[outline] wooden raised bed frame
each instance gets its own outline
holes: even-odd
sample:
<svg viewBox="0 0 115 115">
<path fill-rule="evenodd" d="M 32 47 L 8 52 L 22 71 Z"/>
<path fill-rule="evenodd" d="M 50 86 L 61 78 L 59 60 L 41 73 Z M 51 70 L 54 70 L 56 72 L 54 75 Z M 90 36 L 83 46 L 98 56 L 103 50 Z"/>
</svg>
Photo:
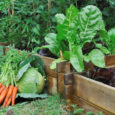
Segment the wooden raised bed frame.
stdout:
<svg viewBox="0 0 115 115">
<path fill-rule="evenodd" d="M 66 101 L 68 105 L 75 104 L 80 105 L 78 106 L 82 107 L 87 111 L 85 112 L 91 111 L 95 113 L 99 113 L 101 110 L 104 114 L 105 115 L 115 115 L 115 88 L 100 82 L 93 80 L 89 78 L 87 78 L 79 74 L 75 73 L 64 74 L 64 94 Z M 115 55 L 113 56 L 109 56 L 105 57 L 106 65 L 106 67 L 114 67 L 115 65 Z"/>
<path fill-rule="evenodd" d="M 67 61 L 59 63 L 57 63 L 57 65 L 56 69 L 52 70 L 50 68 L 51 63 L 56 59 L 38 55 L 43 59 L 43 60 L 45 64 L 45 68 L 46 74 L 48 78 L 48 90 L 50 94 L 54 94 L 58 92 L 63 96 L 65 97 L 67 104 L 76 104 L 83 108 L 87 111 L 97 112 L 102 111 L 104 112 L 104 115 L 115 115 L 115 88 L 104 84 L 100 82 L 96 81 L 93 80 L 80 75 L 81 74 L 71 73 L 70 72 L 70 63 L 67 62 Z M 105 57 L 106 67 L 113 67 L 115 64 L 115 55 L 113 56 L 109 56 Z"/>
</svg>

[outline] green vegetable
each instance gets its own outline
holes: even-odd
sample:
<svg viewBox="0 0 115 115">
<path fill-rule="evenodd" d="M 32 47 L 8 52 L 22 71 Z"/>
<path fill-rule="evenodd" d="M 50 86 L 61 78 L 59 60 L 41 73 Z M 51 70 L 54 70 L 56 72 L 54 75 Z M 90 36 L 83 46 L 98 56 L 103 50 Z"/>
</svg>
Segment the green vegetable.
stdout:
<svg viewBox="0 0 115 115">
<path fill-rule="evenodd" d="M 55 16 L 57 23 L 57 34 L 53 33 L 49 33 L 45 38 L 45 41 L 49 43 L 50 44 L 42 47 L 40 48 L 47 48 L 55 55 L 59 58 L 60 58 L 59 51 L 61 50 L 63 54 L 64 59 L 66 59 L 70 61 L 73 66 L 76 70 L 76 71 L 81 72 L 84 70 L 84 61 L 90 62 L 90 61 L 97 66 L 101 67 L 105 67 L 104 54 L 108 54 L 110 53 L 107 48 L 102 45 L 97 44 L 96 42 L 98 34 L 98 32 L 103 31 L 105 31 L 105 27 L 104 22 L 102 18 L 102 14 L 100 10 L 95 6 L 91 5 L 89 5 L 83 8 L 79 11 L 74 5 L 71 5 L 66 11 L 66 15 L 62 14 L 58 14 Z M 85 44 L 87 44 L 88 43 L 92 43 L 95 45 L 95 49 L 92 51 L 91 52 L 91 56 L 94 57 L 94 58 L 90 58 L 90 56 L 86 56 L 90 54 L 90 52 L 87 53 L 89 54 L 83 54 L 83 50 L 82 50 Z M 96 55 L 100 56 L 98 59 L 98 62 L 95 58 L 95 54 Z M 100 38 L 101 35 L 98 37 Z M 97 63 L 100 62 L 100 64 Z M 98 39 L 100 40 L 102 39 Z M 96 51 L 96 54 L 95 53 Z"/>
<path fill-rule="evenodd" d="M 5 56 L 1 56 L 0 61 L 1 61 L 0 64 L 0 68 L 1 72 L 0 77 L 0 82 L 7 86 L 7 87 L 12 84 L 12 85 L 16 85 L 16 81 L 17 75 L 19 68 L 18 68 L 21 61 L 27 58 L 28 54 L 28 53 L 24 51 L 20 51 L 20 52 L 19 54 L 18 50 L 11 48 L 10 49 L 10 50 L 6 52 L 6 55 Z"/>
<path fill-rule="evenodd" d="M 108 32 L 105 30 L 101 31 L 100 34 L 102 42 L 106 43 L 107 46 L 111 54 L 115 54 L 115 28 L 110 29 Z"/>
<path fill-rule="evenodd" d="M 32 68 L 28 68 L 28 69 L 23 75 L 19 81 L 17 83 L 18 89 L 20 93 L 35 93 L 33 94 L 41 93 L 44 87 L 45 81 L 43 76 L 42 78 L 42 76 L 36 69 L 31 67 Z"/>
</svg>

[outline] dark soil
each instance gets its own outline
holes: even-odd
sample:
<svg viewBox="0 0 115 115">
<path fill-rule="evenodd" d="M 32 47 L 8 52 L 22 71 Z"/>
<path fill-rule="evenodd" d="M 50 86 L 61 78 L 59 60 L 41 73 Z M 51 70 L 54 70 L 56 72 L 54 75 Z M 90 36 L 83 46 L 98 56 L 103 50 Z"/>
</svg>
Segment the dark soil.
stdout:
<svg viewBox="0 0 115 115">
<path fill-rule="evenodd" d="M 82 75 L 83 75 L 89 78 L 93 79 L 97 81 L 99 81 L 106 84 L 111 86 L 114 87 L 115 87 L 115 68 L 99 68 L 95 66 L 90 70 L 82 73 Z"/>
</svg>

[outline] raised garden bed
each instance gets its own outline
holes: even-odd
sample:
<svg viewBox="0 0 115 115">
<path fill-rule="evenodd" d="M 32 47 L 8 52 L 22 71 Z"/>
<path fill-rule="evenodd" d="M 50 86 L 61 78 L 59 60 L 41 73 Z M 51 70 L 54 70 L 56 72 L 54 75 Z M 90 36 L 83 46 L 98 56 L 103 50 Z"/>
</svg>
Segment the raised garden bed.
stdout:
<svg viewBox="0 0 115 115">
<path fill-rule="evenodd" d="M 87 112 L 88 111 L 91 111 L 96 112 L 103 111 L 104 115 L 114 115 L 115 113 L 115 109 L 114 111 L 115 105 L 115 88 L 111 86 L 105 84 L 101 82 L 88 78 L 84 76 L 79 73 L 69 73 L 64 75 L 64 94 L 67 104 L 77 104 L 81 107 L 85 108 Z M 115 66 L 115 57 L 114 55 L 112 56 L 107 56 L 105 59 L 106 63 L 106 67 L 108 68 L 113 67 Z"/>
</svg>

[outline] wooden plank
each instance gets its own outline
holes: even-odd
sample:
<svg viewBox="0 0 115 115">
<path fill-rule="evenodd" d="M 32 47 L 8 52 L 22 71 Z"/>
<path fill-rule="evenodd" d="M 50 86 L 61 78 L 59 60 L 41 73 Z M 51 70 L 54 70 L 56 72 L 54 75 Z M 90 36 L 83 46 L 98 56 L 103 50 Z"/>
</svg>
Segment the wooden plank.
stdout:
<svg viewBox="0 0 115 115">
<path fill-rule="evenodd" d="M 43 59 L 45 66 L 45 71 L 47 76 L 48 74 L 48 76 L 57 78 L 57 73 L 56 69 L 50 69 L 50 66 L 55 59 L 43 56 L 36 54 L 39 56 Z"/>
<path fill-rule="evenodd" d="M 74 74 L 74 92 L 76 96 L 77 98 L 77 96 L 87 101 L 88 102 L 100 107 L 114 114 L 115 114 L 115 88 L 104 84 L 100 82 L 92 80 L 83 76 L 76 74 Z"/>
<path fill-rule="evenodd" d="M 69 61 L 64 61 L 56 64 L 57 77 L 57 81 L 58 93 L 60 93 L 60 96 L 63 97 L 64 97 L 64 78 L 63 77 L 65 73 L 69 73 L 70 71 L 70 63 L 67 62 Z"/>
<path fill-rule="evenodd" d="M 73 104 L 77 104 L 79 107 L 84 108 L 85 112 L 84 110 L 84 115 L 86 115 L 87 112 L 91 112 L 96 113 L 103 112 L 104 115 L 115 115 L 109 112 L 104 109 L 100 108 L 100 107 L 93 104 L 75 95 L 72 95 L 72 102 Z"/>
<path fill-rule="evenodd" d="M 56 66 L 57 69 L 57 72 L 60 73 L 69 73 L 70 71 L 70 63 L 68 61 L 64 61 L 56 64 L 57 68 Z"/>
<path fill-rule="evenodd" d="M 47 76 L 48 78 L 48 93 L 53 94 L 57 94 L 57 78 L 52 78 L 54 77 Z"/>
<path fill-rule="evenodd" d="M 64 86 L 63 73 L 58 73 L 58 77 L 59 75 L 58 80 L 58 92 L 63 95 L 64 91 Z"/>
<path fill-rule="evenodd" d="M 115 55 L 110 55 L 105 57 L 106 67 L 115 67 Z"/>
<path fill-rule="evenodd" d="M 74 81 L 73 78 L 73 74 L 71 73 L 67 74 L 64 74 L 64 85 L 73 85 Z"/>
</svg>

